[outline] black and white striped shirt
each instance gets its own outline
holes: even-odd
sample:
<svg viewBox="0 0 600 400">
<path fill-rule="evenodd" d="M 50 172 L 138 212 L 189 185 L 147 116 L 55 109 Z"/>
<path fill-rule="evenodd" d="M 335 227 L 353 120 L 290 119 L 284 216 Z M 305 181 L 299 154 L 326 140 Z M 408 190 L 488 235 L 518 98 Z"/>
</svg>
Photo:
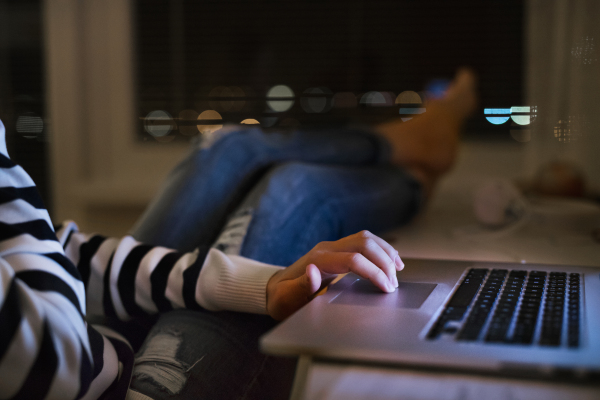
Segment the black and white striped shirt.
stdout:
<svg viewBox="0 0 600 400">
<path fill-rule="evenodd" d="M 280 268 L 239 257 L 227 255 L 215 249 L 182 254 L 167 248 L 144 245 L 129 236 L 119 239 L 80 233 L 73 222 L 66 222 L 55 232 L 47 212 L 32 180 L 24 170 L 9 159 L 5 145 L 4 126 L 0 124 L 0 398 L 31 399 L 96 399 L 105 396 L 125 398 L 133 367 L 133 352 L 124 338 L 106 328 L 87 324 L 86 315 L 110 315 L 125 320 L 135 315 L 145 315 L 178 308 L 198 308 L 266 313 L 266 282 Z"/>
</svg>

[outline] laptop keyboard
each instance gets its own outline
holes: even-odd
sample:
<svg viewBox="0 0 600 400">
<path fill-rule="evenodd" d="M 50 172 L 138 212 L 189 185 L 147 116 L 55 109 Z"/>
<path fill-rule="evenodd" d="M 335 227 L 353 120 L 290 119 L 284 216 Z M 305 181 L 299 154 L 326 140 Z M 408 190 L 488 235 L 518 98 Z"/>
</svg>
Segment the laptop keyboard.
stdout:
<svg viewBox="0 0 600 400">
<path fill-rule="evenodd" d="M 444 335 L 450 335 L 459 341 L 470 342 L 478 341 L 492 343 L 550 346 L 554 347 L 563 346 L 574 348 L 579 346 L 580 308 L 580 275 L 576 273 L 534 271 L 495 269 L 470 269 L 441 314 L 427 335 L 427 339 L 436 339 Z"/>
</svg>

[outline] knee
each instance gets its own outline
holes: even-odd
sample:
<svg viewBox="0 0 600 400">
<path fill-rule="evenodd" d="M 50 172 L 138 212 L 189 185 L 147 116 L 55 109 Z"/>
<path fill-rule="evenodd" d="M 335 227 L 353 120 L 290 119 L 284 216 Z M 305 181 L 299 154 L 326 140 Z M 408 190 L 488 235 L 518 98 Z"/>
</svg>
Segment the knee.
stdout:
<svg viewBox="0 0 600 400">
<path fill-rule="evenodd" d="M 234 158 L 234 156 L 245 155 L 251 155 L 262 154 L 266 149 L 269 140 L 267 135 L 259 128 L 250 128 L 242 126 L 233 126 L 227 129 L 227 127 L 217 131 L 217 135 L 221 132 L 218 139 L 208 145 L 201 143 L 195 147 L 194 155 L 205 154 L 220 157 Z"/>
<path fill-rule="evenodd" d="M 327 195 L 323 187 L 320 183 L 319 168 L 313 165 L 296 162 L 292 162 L 276 166 L 267 173 L 255 187 L 246 202 L 246 206 L 253 209 L 262 214 L 267 214 L 282 221 L 286 220 L 290 213 L 299 211 L 299 207 L 305 207 L 308 203 L 313 204 L 326 200 Z"/>
<path fill-rule="evenodd" d="M 186 384 L 189 374 L 190 365 L 182 360 L 177 355 L 182 339 L 181 335 L 175 331 L 163 331 L 156 334 L 144 345 L 140 352 L 136 357 L 132 383 L 132 389 L 145 393 L 149 393 L 153 394 L 163 392 L 173 395 L 180 393 Z"/>
<path fill-rule="evenodd" d="M 245 206 L 282 223 L 295 215 L 302 214 L 306 218 L 315 217 L 319 214 L 324 214 L 330 219 L 334 217 L 335 205 L 341 201 L 346 201 L 361 195 L 359 188 L 360 184 L 353 179 L 353 171 L 342 167 L 295 162 L 290 162 L 276 167 L 269 171 L 262 179 L 247 199 Z"/>
<path fill-rule="evenodd" d="M 311 193 L 313 196 L 319 192 L 314 190 L 323 177 L 323 168 L 316 165 L 298 162 L 291 162 L 274 167 L 265 177 L 264 181 L 266 188 L 266 192 L 273 196 L 278 197 Z"/>
<path fill-rule="evenodd" d="M 224 133 L 215 141 L 209 146 L 204 146 L 201 142 L 198 148 L 199 151 L 211 154 L 219 154 L 226 155 L 233 151 L 238 151 L 241 149 L 253 149 L 252 142 L 249 137 L 247 129 L 242 128 L 234 130 L 230 130 Z"/>
</svg>

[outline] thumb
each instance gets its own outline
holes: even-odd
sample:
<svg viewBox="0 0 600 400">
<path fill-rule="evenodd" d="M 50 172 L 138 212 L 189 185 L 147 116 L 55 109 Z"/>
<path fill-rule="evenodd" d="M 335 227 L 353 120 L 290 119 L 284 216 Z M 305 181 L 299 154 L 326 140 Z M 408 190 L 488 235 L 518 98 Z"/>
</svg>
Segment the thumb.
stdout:
<svg viewBox="0 0 600 400">
<path fill-rule="evenodd" d="M 322 283 L 320 270 L 318 268 L 315 264 L 309 264 L 306 268 L 305 274 L 301 278 L 305 277 L 306 283 L 305 283 L 308 294 L 310 296 L 314 295 L 319 289 Z"/>
<path fill-rule="evenodd" d="M 313 264 L 309 264 L 306 268 L 305 273 L 299 277 L 292 280 L 281 281 L 278 285 L 278 293 L 272 300 L 272 307 L 271 316 L 279 320 L 285 319 L 310 301 L 312 297 L 317 291 L 321 284 L 321 277 L 319 269 Z"/>
<path fill-rule="evenodd" d="M 308 302 L 321 286 L 321 273 L 315 264 L 308 264 L 304 274 L 297 278 L 290 281 L 288 287 L 289 293 L 289 298 L 295 303 L 299 304 L 298 308 L 299 308 Z"/>
</svg>

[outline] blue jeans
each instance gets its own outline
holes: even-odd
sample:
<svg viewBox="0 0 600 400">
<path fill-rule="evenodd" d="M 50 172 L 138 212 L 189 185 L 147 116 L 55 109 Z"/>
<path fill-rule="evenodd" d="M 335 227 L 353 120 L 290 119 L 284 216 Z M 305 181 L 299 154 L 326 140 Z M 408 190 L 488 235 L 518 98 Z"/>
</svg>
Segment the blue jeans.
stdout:
<svg viewBox="0 0 600 400">
<path fill-rule="evenodd" d="M 338 239 L 364 229 L 380 232 L 405 223 L 417 213 L 422 202 L 420 185 L 401 169 L 387 164 L 389 149 L 386 142 L 367 131 L 342 129 L 288 134 L 264 133 L 260 128 L 231 132 L 207 149 L 196 149 L 172 172 L 163 188 L 132 232 L 137 240 L 187 251 L 199 246 L 213 245 L 228 254 L 237 254 L 272 264 L 290 265 L 320 241 Z M 179 310 L 164 314 L 158 318 L 137 355 L 138 361 L 131 388 L 154 399 L 280 399 L 288 397 L 295 366 L 295 360 L 265 356 L 258 351 L 258 337 L 277 323 L 267 316 L 234 313 Z M 159 371 L 148 370 L 161 367 L 154 355 L 169 353 L 168 366 Z M 165 337 L 171 347 L 167 350 L 160 347 Z"/>
</svg>

